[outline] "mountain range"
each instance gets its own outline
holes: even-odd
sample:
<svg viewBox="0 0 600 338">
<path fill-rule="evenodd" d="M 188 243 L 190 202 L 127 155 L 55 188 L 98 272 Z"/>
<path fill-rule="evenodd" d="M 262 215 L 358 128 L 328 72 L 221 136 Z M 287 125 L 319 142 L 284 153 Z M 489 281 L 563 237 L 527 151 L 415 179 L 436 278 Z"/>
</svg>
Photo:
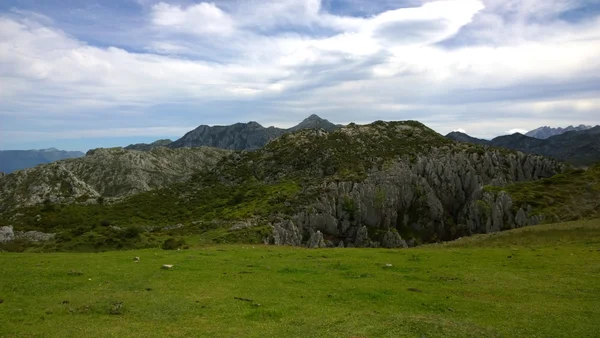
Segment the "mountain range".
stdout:
<svg viewBox="0 0 600 338">
<path fill-rule="evenodd" d="M 317 116 L 313 114 L 294 127 L 287 129 L 272 127 L 265 128 L 257 122 L 239 123 L 227 126 L 214 126 L 202 125 L 195 129 L 187 133 L 181 138 L 169 144 L 168 147 L 173 148 L 205 146 L 214 147 L 231 150 L 255 150 L 261 148 L 274 139 L 285 134 L 304 129 L 323 129 L 327 131 L 331 131 L 341 127 Z"/>
<path fill-rule="evenodd" d="M 20 231 L 30 230 L 59 233 L 57 245 L 67 248 L 83 241 L 88 248 L 118 248 L 122 241 L 114 241 L 120 228 L 133 227 L 144 229 L 168 228 L 169 233 L 196 234 L 220 243 L 243 242 L 312 246 L 404 247 L 417 244 L 447 240 L 474 233 L 484 233 L 539 223 L 546 217 L 528 198 L 513 204 L 510 194 L 488 190 L 488 186 L 506 186 L 516 182 L 537 181 L 565 171 L 565 165 L 549 158 L 503 149 L 451 141 L 417 121 L 388 122 L 378 121 L 367 125 L 351 124 L 328 131 L 321 129 L 304 129 L 283 134 L 256 151 L 236 152 L 213 148 L 158 148 L 145 152 L 119 148 L 91 150 L 84 158 L 59 161 L 0 177 L 0 225 L 11 225 Z M 102 223 L 116 226 L 106 230 L 97 229 Z"/>
<path fill-rule="evenodd" d="M 472 143 L 480 145 L 505 148 L 520 151 L 531 154 L 538 154 L 554 158 L 580 166 L 590 165 L 600 161 L 600 126 L 595 127 L 569 131 L 543 139 L 536 138 L 517 133 L 510 135 L 500 136 L 490 140 L 486 140 L 474 138 L 464 133 L 456 132 L 449 133 L 446 137 L 455 141 Z"/>
<path fill-rule="evenodd" d="M 536 129 L 530 131 L 525 134 L 525 136 L 541 139 L 546 139 L 550 137 L 562 134 L 566 132 L 573 131 L 581 131 L 593 128 L 593 126 L 587 125 L 580 125 L 575 127 L 571 125 L 565 128 L 557 127 L 559 128 L 554 128 L 547 126 L 540 127 Z"/>
<path fill-rule="evenodd" d="M 40 164 L 49 163 L 59 160 L 71 158 L 76 158 L 84 156 L 84 152 L 74 151 L 65 151 L 54 148 L 47 148 L 49 149 L 33 150 L 0 150 L 0 172 L 9 173 L 19 170 L 33 167 Z"/>
</svg>

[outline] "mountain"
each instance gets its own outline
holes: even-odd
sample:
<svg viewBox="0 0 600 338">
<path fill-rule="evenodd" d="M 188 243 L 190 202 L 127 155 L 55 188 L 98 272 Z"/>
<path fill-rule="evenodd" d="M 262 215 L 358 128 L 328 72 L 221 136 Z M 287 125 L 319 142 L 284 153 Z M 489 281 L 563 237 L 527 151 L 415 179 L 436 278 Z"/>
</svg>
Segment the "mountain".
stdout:
<svg viewBox="0 0 600 338">
<path fill-rule="evenodd" d="M 450 133 L 446 137 L 457 141 L 510 149 L 532 154 L 538 154 L 558 159 L 579 166 L 588 166 L 600 161 L 600 125 L 592 128 L 576 131 L 570 131 L 544 139 L 540 139 L 528 136 L 518 133 L 496 137 L 490 141 L 473 138 L 465 134 L 455 133 Z"/>
<path fill-rule="evenodd" d="M 452 140 L 460 142 L 464 142 L 481 145 L 490 145 L 490 141 L 482 139 L 475 138 L 468 135 L 464 133 L 455 131 L 448 134 L 445 137 Z"/>
<path fill-rule="evenodd" d="M 530 131 L 525 134 L 527 136 L 540 139 L 546 139 L 550 137 L 562 134 L 569 131 L 581 131 L 593 128 L 592 126 L 584 125 L 580 125 L 575 127 L 571 125 L 565 128 L 558 127 L 560 128 L 552 128 L 548 126 L 544 126 Z"/>
<path fill-rule="evenodd" d="M 332 123 L 325 119 L 320 118 L 318 115 L 312 114 L 307 118 L 297 125 L 291 128 L 287 129 L 287 131 L 292 132 L 305 129 L 322 129 L 330 132 L 336 129 L 341 127 L 341 125 L 336 125 Z"/>
<path fill-rule="evenodd" d="M 71 158 L 76 158 L 84 156 L 84 153 L 77 151 L 64 151 L 53 148 L 47 148 L 49 149 L 33 150 L 10 150 L 0 151 L 0 172 L 9 173 L 18 170 L 35 167 L 36 165 L 53 162 L 59 160 Z"/>
<path fill-rule="evenodd" d="M 115 231 L 98 229 L 105 219 L 117 227 L 140 227 L 144 229 L 165 229 L 170 234 L 193 234 L 204 240 L 221 243 L 243 242 L 311 246 L 405 247 L 414 244 L 448 240 L 475 233 L 484 233 L 539 223 L 543 218 L 525 205 L 513 206 L 509 194 L 487 192 L 486 186 L 506 186 L 512 183 L 543 179 L 564 171 L 564 165 L 552 159 L 508 150 L 454 142 L 416 121 L 390 122 L 378 121 L 368 125 L 351 124 L 331 131 L 307 129 L 285 134 L 253 152 L 234 152 L 185 181 L 181 174 L 173 175 L 169 184 L 162 178 L 162 189 L 143 192 L 102 205 L 85 202 L 84 196 L 108 195 L 96 188 L 74 194 L 73 185 L 83 183 L 124 188 L 111 195 L 125 194 L 132 189 L 128 185 L 111 181 L 130 174 L 129 182 L 138 182 L 137 177 L 156 175 L 182 161 L 197 162 L 184 155 L 161 160 L 162 166 L 130 173 L 126 168 L 113 171 L 125 159 L 159 153 L 162 159 L 171 151 L 195 152 L 197 148 L 172 150 L 159 147 L 149 153 L 120 150 L 113 150 L 116 163 L 90 165 L 84 170 L 71 169 L 67 171 L 47 167 L 47 172 L 8 175 L 0 180 L 5 201 L 19 201 L 30 206 L 0 212 L 0 225 L 13 225 L 16 230 L 33 230 L 58 233 L 56 245 L 64 247 L 87 240 L 92 247 L 115 247 Z M 61 197 L 54 202 L 42 203 L 53 187 L 60 187 Z M 98 178 L 93 180 L 85 175 L 95 167 Z M 68 160 L 54 165 L 74 167 L 71 163 L 80 160 Z"/>
<path fill-rule="evenodd" d="M 154 189 L 176 182 L 188 180 L 195 172 L 213 167 L 221 158 L 230 152 L 223 150 L 203 147 L 188 149 L 176 149 L 158 148 L 145 152 L 126 150 L 122 148 L 96 149 L 88 151 L 84 157 L 59 161 L 12 173 L 0 177 L 0 210 L 4 210 L 41 204 L 47 201 L 54 203 L 66 203 L 95 201 L 97 197 L 119 198 Z"/>
<path fill-rule="evenodd" d="M 173 142 L 172 140 L 168 139 L 162 139 L 149 144 L 145 143 L 132 144 L 125 147 L 124 149 L 129 150 L 148 151 L 158 147 L 166 147 Z"/>
<path fill-rule="evenodd" d="M 288 129 L 284 129 L 273 127 L 266 128 L 258 123 L 253 121 L 246 123 L 238 123 L 227 126 L 212 126 L 202 125 L 195 129 L 187 133 L 181 138 L 175 141 L 168 146 L 172 148 L 191 147 L 206 146 L 232 150 L 255 150 L 261 148 L 272 140 L 284 134 L 304 129 L 323 129 L 327 131 L 331 131 L 340 127 L 316 115 L 312 115 L 296 126 Z"/>
</svg>

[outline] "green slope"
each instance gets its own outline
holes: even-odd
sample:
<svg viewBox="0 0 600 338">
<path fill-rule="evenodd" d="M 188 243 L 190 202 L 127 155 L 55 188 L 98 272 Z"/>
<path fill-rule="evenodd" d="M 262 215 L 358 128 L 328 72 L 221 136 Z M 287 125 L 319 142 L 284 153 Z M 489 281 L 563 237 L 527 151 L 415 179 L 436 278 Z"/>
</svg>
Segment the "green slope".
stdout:
<svg viewBox="0 0 600 338">
<path fill-rule="evenodd" d="M 263 246 L 219 246 L 177 251 L 165 251 L 154 249 L 89 254 L 57 253 L 45 255 L 0 253 L 0 299 L 0 337 L 185 337 L 196 336 L 229 337 L 596 337 L 600 329 L 600 283 L 597 277 L 600 270 L 600 221 L 586 221 L 564 224 L 536 226 L 495 235 L 482 235 L 466 241 L 405 250 L 365 249 L 310 250 L 299 248 Z M 525 231 L 531 231 L 534 241 L 521 242 Z M 175 264 L 171 271 L 160 269 L 161 264 Z M 132 260 L 135 256 L 142 258 L 138 264 Z"/>
</svg>

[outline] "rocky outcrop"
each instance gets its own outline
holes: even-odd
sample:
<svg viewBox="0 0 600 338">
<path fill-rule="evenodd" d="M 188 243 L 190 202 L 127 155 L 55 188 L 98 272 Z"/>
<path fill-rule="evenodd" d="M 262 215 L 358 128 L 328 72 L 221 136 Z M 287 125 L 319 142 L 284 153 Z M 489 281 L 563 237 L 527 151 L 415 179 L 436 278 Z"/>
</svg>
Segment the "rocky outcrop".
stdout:
<svg viewBox="0 0 600 338">
<path fill-rule="evenodd" d="M 197 171 L 211 168 L 229 152 L 224 150 L 211 148 L 177 149 L 157 148 L 147 152 L 132 151 L 121 148 L 103 149 L 89 150 L 85 157 L 60 161 L 16 172 L 0 178 L 0 212 L 20 207 L 40 204 L 46 201 L 54 203 L 89 202 L 95 204 L 97 197 L 118 198 L 162 187 L 168 184 L 187 180 Z"/>
<path fill-rule="evenodd" d="M 15 236 L 12 226 L 2 226 L 4 227 L 0 227 L 0 243 L 6 243 L 11 241 L 14 240 Z"/>
<path fill-rule="evenodd" d="M 35 242 L 39 242 L 48 241 L 54 239 L 55 235 L 54 233 L 47 233 L 36 231 L 29 231 L 25 232 L 17 231 L 15 233 L 15 239 L 26 240 L 24 241 Z"/>
<path fill-rule="evenodd" d="M 277 244 L 295 244 L 303 234 L 311 234 L 317 231 L 357 247 L 408 247 L 408 245 L 398 233 L 409 233 L 426 242 L 452 239 L 469 234 L 493 232 L 538 223 L 538 219 L 522 208 L 515 212 L 509 195 L 502 192 L 495 195 L 484 190 L 485 185 L 502 185 L 519 181 L 533 180 L 551 176 L 562 171 L 564 166 L 556 161 L 539 156 L 495 150 L 482 153 L 461 151 L 451 152 L 434 150 L 430 154 L 417 156 L 413 161 L 400 160 L 390 164 L 386 170 L 373 170 L 363 182 L 331 182 L 323 184 L 323 192 L 302 212 L 292 217 L 284 231 L 279 227 L 274 227 L 274 233 L 278 240 Z M 294 242 L 286 241 L 293 232 Z"/>
<path fill-rule="evenodd" d="M 51 233 L 47 233 L 35 231 L 29 231 L 25 232 L 21 231 L 14 231 L 13 226 L 4 226 L 0 228 L 0 243 L 6 243 L 10 242 L 14 240 L 22 240 L 30 242 L 39 242 L 48 241 L 54 239 L 55 234 Z"/>
<path fill-rule="evenodd" d="M 307 246 L 309 248 L 322 248 L 327 247 L 327 246 L 324 240 L 323 235 L 320 231 L 317 230 L 317 231 L 313 233 L 308 241 Z"/>
</svg>

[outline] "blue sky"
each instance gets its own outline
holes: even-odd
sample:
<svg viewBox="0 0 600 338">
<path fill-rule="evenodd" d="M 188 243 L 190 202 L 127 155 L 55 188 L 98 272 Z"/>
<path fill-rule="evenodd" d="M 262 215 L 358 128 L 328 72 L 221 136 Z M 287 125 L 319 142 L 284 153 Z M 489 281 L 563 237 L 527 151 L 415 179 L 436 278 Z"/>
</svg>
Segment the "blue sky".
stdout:
<svg viewBox="0 0 600 338">
<path fill-rule="evenodd" d="M 210 2 L 193 1 L 115 0 L 3 0 L 0 4 L 0 149 L 56 148 L 82 150 L 178 137 L 201 124 L 228 124 L 254 120 L 266 126 L 290 127 L 313 113 L 337 123 L 415 119 L 444 134 L 459 129 L 479 137 L 488 138 L 518 130 L 528 130 L 543 125 L 600 124 L 600 0 L 450 0 L 436 1 L 414 0 L 225 0 Z"/>
</svg>

